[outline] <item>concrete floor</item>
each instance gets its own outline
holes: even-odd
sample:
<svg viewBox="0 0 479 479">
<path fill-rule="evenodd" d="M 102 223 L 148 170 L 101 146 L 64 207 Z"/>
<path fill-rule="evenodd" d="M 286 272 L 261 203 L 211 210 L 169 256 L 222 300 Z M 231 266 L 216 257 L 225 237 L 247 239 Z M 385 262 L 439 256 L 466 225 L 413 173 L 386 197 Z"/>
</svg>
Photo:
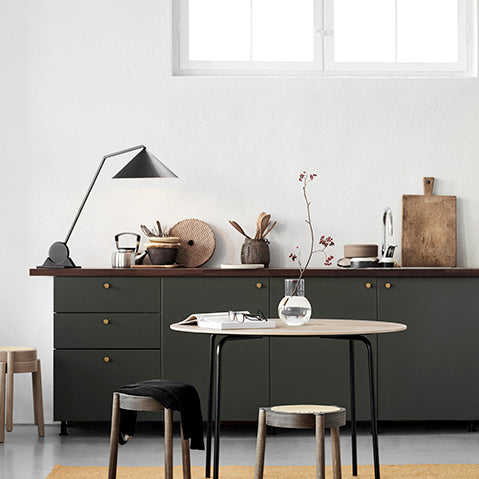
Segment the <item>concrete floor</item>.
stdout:
<svg viewBox="0 0 479 479">
<path fill-rule="evenodd" d="M 45 438 L 38 438 L 35 427 L 28 425 L 15 425 L 13 432 L 7 433 L 5 443 L 0 446 L 0 479 L 44 479 L 55 464 L 79 466 L 84 465 L 106 466 L 108 461 L 109 431 L 107 424 L 82 424 L 70 429 L 67 437 L 58 436 L 60 426 L 47 426 Z M 479 433 L 467 432 L 467 423 L 391 424 L 380 424 L 380 458 L 382 464 L 479 463 Z M 312 431 L 281 430 L 278 434 L 267 435 L 266 465 L 314 465 L 314 441 Z M 120 447 L 118 465 L 141 466 L 163 465 L 163 451 L 160 424 L 141 424 L 137 433 L 127 445 Z M 256 433 L 254 426 L 227 426 L 222 428 L 221 465 L 254 465 Z M 371 437 L 366 426 L 359 426 L 358 453 L 359 464 L 372 464 Z M 342 427 L 341 448 L 343 464 L 351 464 L 350 429 Z M 192 465 L 204 465 L 204 452 L 192 450 Z M 181 457 L 177 433 L 175 437 L 174 463 L 180 465 Z M 327 458 L 331 457 L 328 438 L 327 443 Z"/>
</svg>

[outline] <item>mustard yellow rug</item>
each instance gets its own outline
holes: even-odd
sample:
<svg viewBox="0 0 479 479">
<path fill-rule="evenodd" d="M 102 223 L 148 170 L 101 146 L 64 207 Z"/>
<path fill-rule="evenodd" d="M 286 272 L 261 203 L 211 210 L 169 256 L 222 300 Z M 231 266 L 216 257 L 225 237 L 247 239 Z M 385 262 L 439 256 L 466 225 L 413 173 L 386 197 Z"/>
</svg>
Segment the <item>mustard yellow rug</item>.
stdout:
<svg viewBox="0 0 479 479">
<path fill-rule="evenodd" d="M 435 465 L 381 465 L 381 479 L 479 479 L 479 464 Z M 46 479 L 106 479 L 108 467 L 75 467 L 56 465 Z M 264 479 L 315 479 L 315 466 L 265 466 Z M 163 467 L 118 467 L 117 479 L 162 479 L 164 472 Z M 220 471 L 221 479 L 254 479 L 254 467 L 244 466 L 221 466 Z M 358 466 L 358 479 L 370 479 L 374 478 L 373 466 Z M 192 467 L 192 479 L 204 479 L 204 467 Z M 352 479 L 351 466 L 342 466 L 343 479 Z M 174 466 L 174 479 L 182 479 L 181 466 Z M 332 478 L 331 467 L 327 467 L 327 478 Z"/>
</svg>

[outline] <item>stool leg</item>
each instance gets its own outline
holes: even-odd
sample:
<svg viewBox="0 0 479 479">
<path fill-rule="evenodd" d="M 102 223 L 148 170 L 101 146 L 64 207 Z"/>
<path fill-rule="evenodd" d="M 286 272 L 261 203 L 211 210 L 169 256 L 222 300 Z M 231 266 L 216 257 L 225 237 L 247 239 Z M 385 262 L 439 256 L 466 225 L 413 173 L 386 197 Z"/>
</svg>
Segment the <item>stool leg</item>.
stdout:
<svg viewBox="0 0 479 479">
<path fill-rule="evenodd" d="M 259 410 L 258 423 L 256 453 L 255 474 L 254 479 L 263 479 L 264 463 L 265 450 L 266 432 L 266 414 L 264 409 L 260 408 Z"/>
<path fill-rule="evenodd" d="M 119 394 L 114 392 L 113 396 L 112 415 L 111 424 L 110 445 L 109 466 L 108 475 L 108 479 L 116 479 L 117 473 L 117 462 L 118 452 L 119 438 L 120 418 L 121 412 L 119 404 Z"/>
<path fill-rule="evenodd" d="M 340 436 L 339 427 L 332 427 L 331 430 L 332 453 L 333 465 L 333 479 L 341 479 L 342 476 L 341 471 L 340 445 Z"/>
<path fill-rule="evenodd" d="M 173 479 L 173 440 L 172 436 L 173 422 L 173 413 L 172 409 L 164 408 L 164 424 L 165 446 L 164 444 L 165 452 L 165 479 Z"/>
<path fill-rule="evenodd" d="M 183 433 L 183 429 L 181 425 L 182 452 L 182 457 L 183 475 L 183 479 L 191 479 L 191 474 L 190 453 L 190 443 L 189 439 L 185 439 Z"/>
<path fill-rule="evenodd" d="M 322 414 L 315 414 L 315 424 L 316 446 L 316 479 L 325 479 L 325 416 Z"/>
<path fill-rule="evenodd" d="M 0 443 L 4 443 L 5 431 L 5 402 L 6 370 L 6 363 L 2 362 L 0 365 Z"/>
<path fill-rule="evenodd" d="M 38 425 L 37 403 L 36 388 L 36 384 L 35 379 L 34 372 L 32 372 L 32 389 L 33 403 L 34 423 L 36 425 Z"/>
<path fill-rule="evenodd" d="M 39 437 L 44 437 L 44 427 L 43 404 L 42 389 L 41 368 L 41 364 L 40 359 L 37 359 L 37 371 L 32 373 L 33 404 L 34 411 L 35 423 L 38 427 L 38 433 Z"/>
<path fill-rule="evenodd" d="M 7 432 L 11 432 L 13 428 L 13 395 L 14 373 L 14 352 L 10 350 L 7 354 L 7 393 L 6 416 L 6 428 Z"/>
</svg>

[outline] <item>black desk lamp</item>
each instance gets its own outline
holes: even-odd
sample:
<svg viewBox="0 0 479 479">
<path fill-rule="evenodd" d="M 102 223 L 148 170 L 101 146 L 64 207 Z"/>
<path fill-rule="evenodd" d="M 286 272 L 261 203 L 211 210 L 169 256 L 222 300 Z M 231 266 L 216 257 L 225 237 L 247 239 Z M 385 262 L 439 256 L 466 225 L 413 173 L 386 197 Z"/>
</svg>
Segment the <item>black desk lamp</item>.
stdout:
<svg viewBox="0 0 479 479">
<path fill-rule="evenodd" d="M 52 244 L 49 250 L 49 256 L 40 268 L 73 268 L 77 267 L 69 256 L 69 251 L 67 243 L 88 198 L 104 164 L 107 159 L 112 157 L 140 149 L 133 159 L 113 177 L 114 179 L 129 178 L 165 178 L 169 177 L 176 178 L 177 176 L 153 155 L 147 151 L 145 145 L 141 145 L 109 154 L 104 156 L 99 166 L 77 213 L 64 241 L 65 242 L 56 242 Z"/>
</svg>

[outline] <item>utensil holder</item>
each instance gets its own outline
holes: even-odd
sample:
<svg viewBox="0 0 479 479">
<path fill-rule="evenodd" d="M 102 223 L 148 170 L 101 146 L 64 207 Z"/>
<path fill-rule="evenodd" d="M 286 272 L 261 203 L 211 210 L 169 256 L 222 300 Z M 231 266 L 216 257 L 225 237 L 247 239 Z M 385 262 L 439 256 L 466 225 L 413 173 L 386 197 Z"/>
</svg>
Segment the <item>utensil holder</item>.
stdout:
<svg viewBox="0 0 479 479">
<path fill-rule="evenodd" d="M 270 257 L 269 244 L 267 240 L 263 239 L 254 239 L 246 238 L 242 246 L 241 253 L 241 264 L 262 264 L 266 267 L 269 267 Z"/>
</svg>

